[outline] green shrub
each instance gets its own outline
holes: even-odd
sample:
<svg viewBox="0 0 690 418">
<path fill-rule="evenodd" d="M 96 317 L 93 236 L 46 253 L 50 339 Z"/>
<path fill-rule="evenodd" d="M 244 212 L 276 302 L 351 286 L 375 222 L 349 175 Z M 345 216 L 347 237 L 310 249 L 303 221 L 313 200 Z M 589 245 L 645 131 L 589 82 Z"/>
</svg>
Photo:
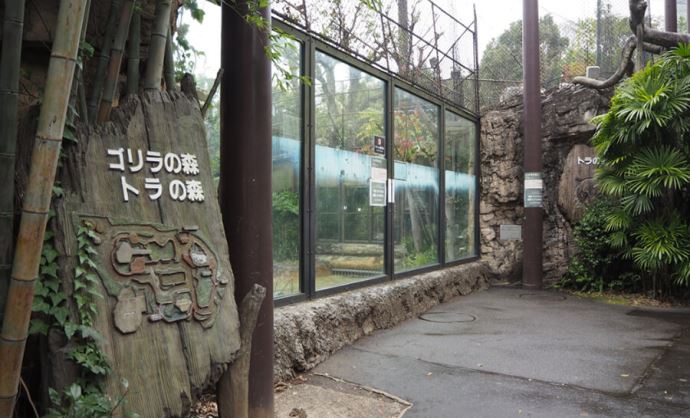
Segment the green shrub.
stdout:
<svg viewBox="0 0 690 418">
<path fill-rule="evenodd" d="M 612 271 L 612 265 L 616 258 L 616 252 L 610 245 L 610 233 L 606 229 L 606 219 L 613 205 L 610 201 L 600 199 L 593 202 L 587 209 L 574 229 L 574 238 L 577 249 L 577 253 L 570 262 L 565 276 L 558 286 L 585 291 L 604 291 Z"/>
</svg>

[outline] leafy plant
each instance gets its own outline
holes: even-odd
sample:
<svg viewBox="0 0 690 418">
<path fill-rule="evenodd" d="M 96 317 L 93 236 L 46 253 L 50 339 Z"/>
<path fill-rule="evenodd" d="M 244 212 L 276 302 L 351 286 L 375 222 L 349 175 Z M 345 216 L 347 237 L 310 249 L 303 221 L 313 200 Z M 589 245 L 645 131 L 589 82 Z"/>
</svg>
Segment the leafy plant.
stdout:
<svg viewBox="0 0 690 418">
<path fill-rule="evenodd" d="M 596 171 L 596 179 L 599 190 L 615 202 L 606 218 L 606 230 L 610 233 L 609 243 L 640 270 L 643 280 L 651 283 L 655 296 L 676 286 L 687 287 L 690 282 L 690 226 L 687 221 L 690 216 L 689 196 L 690 176 L 690 125 L 687 115 L 690 110 L 690 45 L 682 45 L 667 53 L 654 65 L 650 65 L 620 85 L 612 99 L 610 111 L 593 119 L 598 129 L 591 140 L 603 164 Z"/>
<path fill-rule="evenodd" d="M 114 401 L 97 388 L 87 385 L 85 389 L 78 383 L 74 383 L 67 388 L 62 394 L 51 388 L 49 390 L 49 397 L 53 406 L 48 411 L 44 418 L 108 418 L 113 416 L 114 411 L 124 403 L 128 388 L 128 382 L 124 379 L 121 383 L 123 388 L 123 394 Z M 139 416 L 134 413 L 124 413 L 127 418 L 135 418 Z"/>
<path fill-rule="evenodd" d="M 565 287 L 585 291 L 596 291 L 601 292 L 609 288 L 610 280 L 616 276 L 612 271 L 613 264 L 618 258 L 615 249 L 611 247 L 610 238 L 611 233 L 606 230 L 608 214 L 614 206 L 612 202 L 601 198 L 590 205 L 574 228 L 574 238 L 578 253 L 571 260 L 564 278 L 558 283 L 557 287 Z"/>
<path fill-rule="evenodd" d="M 293 260 L 298 259 L 300 246 L 299 219 L 299 197 L 297 193 L 289 190 L 272 193 L 273 203 L 273 211 L 274 245 L 273 253 L 276 260 Z"/>
<path fill-rule="evenodd" d="M 53 327 L 60 329 L 72 345 L 67 355 L 81 367 L 81 382 L 72 384 L 61 394 L 51 388 L 50 397 L 54 407 L 48 411 L 48 417 L 110 417 L 123 401 L 124 394 L 119 400 L 114 401 L 104 393 L 99 380 L 111 372 L 111 368 L 107 358 L 98 345 L 104 339 L 93 326 L 98 313 L 96 299 L 103 297 L 100 292 L 100 281 L 96 273 L 96 265 L 94 259 L 97 253 L 92 243 L 98 239 L 92 224 L 86 223 L 77 230 L 77 263 L 74 270 L 74 288 L 71 297 L 76 306 L 77 318 L 73 318 L 68 307 L 68 298 L 58 274 L 58 253 L 54 246 L 54 232 L 47 230 L 40 265 L 40 279 L 37 283 L 33 306 L 33 311 L 43 315 L 31 320 L 31 332 L 45 334 Z M 61 195 L 61 189 L 56 186 L 54 194 Z M 127 383 L 123 381 L 126 393 Z"/>
</svg>

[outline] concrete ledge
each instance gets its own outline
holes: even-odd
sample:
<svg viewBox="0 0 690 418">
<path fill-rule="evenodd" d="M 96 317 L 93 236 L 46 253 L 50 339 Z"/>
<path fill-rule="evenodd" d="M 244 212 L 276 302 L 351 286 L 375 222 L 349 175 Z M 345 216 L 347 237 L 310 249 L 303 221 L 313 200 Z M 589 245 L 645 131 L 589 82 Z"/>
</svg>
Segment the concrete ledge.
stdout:
<svg viewBox="0 0 690 418">
<path fill-rule="evenodd" d="M 276 380 L 287 380 L 293 378 L 295 374 L 309 370 L 325 360 L 333 353 L 362 337 L 378 329 L 388 328 L 424 312 L 436 305 L 460 295 L 466 295 L 474 291 L 488 288 L 488 275 L 483 262 L 474 262 L 348 292 L 312 301 L 276 308 L 274 318 L 274 371 Z"/>
</svg>

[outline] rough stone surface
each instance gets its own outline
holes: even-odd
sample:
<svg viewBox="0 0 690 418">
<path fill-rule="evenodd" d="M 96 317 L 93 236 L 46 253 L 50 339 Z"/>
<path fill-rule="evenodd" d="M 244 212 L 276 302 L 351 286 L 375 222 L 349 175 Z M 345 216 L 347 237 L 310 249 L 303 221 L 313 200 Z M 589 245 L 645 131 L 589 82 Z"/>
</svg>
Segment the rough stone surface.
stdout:
<svg viewBox="0 0 690 418">
<path fill-rule="evenodd" d="M 348 292 L 304 303 L 282 307 L 275 310 L 274 325 L 274 371 L 276 380 L 289 380 L 296 374 L 313 368 L 341 348 L 378 329 L 388 328 L 424 312 L 436 305 L 459 295 L 467 295 L 473 291 L 488 288 L 488 276 L 483 262 L 474 262 L 423 274 L 410 278 Z"/>
<path fill-rule="evenodd" d="M 523 204 L 523 111 L 522 98 L 517 96 L 481 116 L 481 191 L 480 220 L 482 257 L 494 279 L 513 281 L 519 280 L 522 270 L 522 241 L 501 241 L 498 233 L 501 224 L 522 224 L 524 215 Z M 592 117 L 605 112 L 608 108 L 610 91 L 602 93 L 589 89 L 567 85 L 561 88 L 547 92 L 542 97 L 542 135 L 544 186 L 544 225 L 543 240 L 544 280 L 548 282 L 558 280 L 565 271 L 569 257 L 572 252 L 572 230 L 575 219 L 565 218 L 564 213 L 582 214 L 580 210 L 558 206 L 560 184 L 567 157 L 575 145 L 587 143 L 596 128 L 589 123 Z M 581 192 L 583 199 L 590 191 L 591 184 L 579 184 L 569 186 L 576 190 L 586 188 Z M 578 199 L 560 199 L 578 205 Z"/>
</svg>

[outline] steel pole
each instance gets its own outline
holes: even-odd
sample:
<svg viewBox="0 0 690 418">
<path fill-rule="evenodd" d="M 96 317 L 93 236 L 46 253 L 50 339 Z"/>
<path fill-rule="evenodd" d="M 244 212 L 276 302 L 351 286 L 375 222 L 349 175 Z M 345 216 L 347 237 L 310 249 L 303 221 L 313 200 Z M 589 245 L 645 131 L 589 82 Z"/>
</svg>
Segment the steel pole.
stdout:
<svg viewBox="0 0 690 418">
<path fill-rule="evenodd" d="M 221 58 L 224 73 L 222 77 L 221 94 L 220 203 L 235 281 L 235 296 L 238 306 L 255 283 L 266 288 L 266 296 L 261 307 L 252 340 L 249 376 L 249 418 L 274 418 L 273 381 L 273 327 L 272 212 L 271 175 L 272 171 L 271 116 L 271 64 L 264 49 L 268 42 L 269 27 L 262 30 L 246 22 L 249 0 L 238 0 L 234 2 L 223 2 Z M 270 22 L 270 6 L 259 11 L 265 20 Z"/>
<path fill-rule="evenodd" d="M 665 30 L 668 32 L 677 32 L 677 0 L 665 0 L 665 12 L 664 16 L 665 24 Z"/>
<path fill-rule="evenodd" d="M 686 24 L 687 32 L 690 33 L 690 1 L 687 1 L 686 4 Z"/>
<path fill-rule="evenodd" d="M 601 21 L 602 9 L 602 0 L 597 0 L 597 6 L 596 29 L 596 65 L 601 67 L 601 63 L 602 53 L 601 49 L 602 41 L 602 25 Z"/>
<path fill-rule="evenodd" d="M 541 289 L 542 285 L 542 231 L 543 227 L 542 188 L 541 108 L 540 89 L 539 38 L 539 23 L 538 0 L 523 0 L 523 66 L 524 94 L 523 98 L 524 108 L 524 197 L 525 215 L 524 226 L 523 273 L 522 283 L 525 288 Z"/>
</svg>

